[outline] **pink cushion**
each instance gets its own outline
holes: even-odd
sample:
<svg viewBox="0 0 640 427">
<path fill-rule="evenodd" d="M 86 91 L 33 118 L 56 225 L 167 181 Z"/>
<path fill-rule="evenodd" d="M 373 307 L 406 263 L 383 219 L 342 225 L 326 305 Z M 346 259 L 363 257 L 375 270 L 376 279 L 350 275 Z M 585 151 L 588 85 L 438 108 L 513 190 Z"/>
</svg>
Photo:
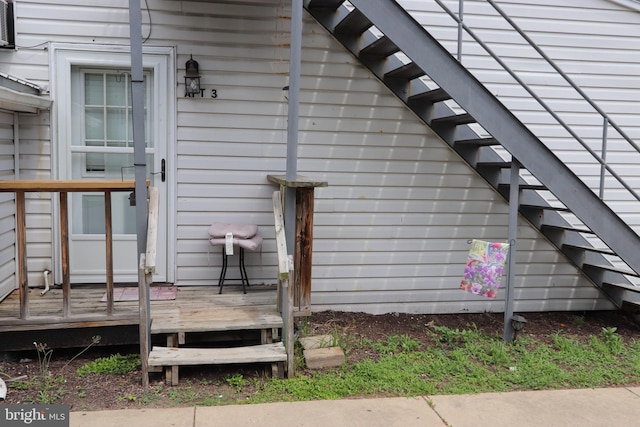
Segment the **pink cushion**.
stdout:
<svg viewBox="0 0 640 427">
<path fill-rule="evenodd" d="M 212 224 L 209 228 L 208 232 L 210 237 L 215 238 L 224 238 L 228 232 L 233 234 L 234 238 L 243 239 L 249 239 L 253 237 L 257 234 L 258 229 L 257 225 L 236 224 L 226 223 L 216 223 L 218 222 Z"/>
<path fill-rule="evenodd" d="M 263 241 L 262 237 L 257 235 L 251 238 L 247 239 L 240 239 L 235 237 L 234 234 L 233 244 L 240 247 L 251 251 L 255 251 L 260 249 Z M 227 243 L 225 238 L 210 238 L 210 244 L 214 246 L 223 246 Z"/>
</svg>

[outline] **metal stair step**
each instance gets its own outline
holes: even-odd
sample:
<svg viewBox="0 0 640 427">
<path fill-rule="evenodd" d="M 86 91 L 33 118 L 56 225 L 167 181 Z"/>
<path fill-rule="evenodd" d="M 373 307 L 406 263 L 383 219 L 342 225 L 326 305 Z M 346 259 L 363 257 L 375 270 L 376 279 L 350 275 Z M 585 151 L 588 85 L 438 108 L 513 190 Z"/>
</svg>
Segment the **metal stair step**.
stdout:
<svg viewBox="0 0 640 427">
<path fill-rule="evenodd" d="M 610 255 L 615 256 L 616 254 L 611 249 L 607 248 L 597 248 L 585 245 L 563 244 L 563 249 L 566 248 L 570 250 L 581 250 L 591 252 L 599 253 L 605 255 Z"/>
<path fill-rule="evenodd" d="M 369 19 L 356 8 L 341 21 L 337 24 L 334 30 L 336 34 L 356 34 L 358 35 L 363 33 L 373 25 Z"/>
<path fill-rule="evenodd" d="M 545 186 L 541 184 L 531 184 L 521 183 L 517 186 L 522 190 L 535 190 L 542 191 L 547 190 L 549 189 Z M 500 183 L 498 184 L 499 188 L 509 188 L 511 184 L 507 183 Z"/>
<path fill-rule="evenodd" d="M 413 105 L 420 103 L 434 104 L 434 103 L 443 101 L 451 99 L 448 93 L 441 88 L 431 90 L 427 91 L 413 95 L 408 98 L 408 102 Z"/>
<path fill-rule="evenodd" d="M 149 366 L 175 366 L 198 365 L 239 364 L 284 362 L 288 359 L 285 348 L 282 342 L 277 343 L 265 344 L 260 345 L 228 348 L 187 348 L 154 346 L 149 355 L 148 360 Z"/>
<path fill-rule="evenodd" d="M 594 234 L 593 231 L 587 228 L 577 228 L 567 225 L 568 226 L 563 225 L 551 224 L 542 224 L 542 229 L 546 228 L 555 230 L 566 231 L 576 232 L 579 233 Z"/>
<path fill-rule="evenodd" d="M 540 210 L 544 211 L 545 210 L 561 212 L 570 212 L 569 208 L 558 206 L 545 206 L 539 205 L 521 204 L 520 207 L 522 209 Z"/>
<path fill-rule="evenodd" d="M 464 113 L 460 114 L 446 117 L 436 118 L 431 121 L 431 125 L 435 127 L 439 127 L 456 126 L 466 124 L 475 123 L 474 118 L 468 113 Z M 509 165 L 511 163 L 506 163 Z"/>
<path fill-rule="evenodd" d="M 604 281 L 601 285 L 601 289 L 612 299 L 620 302 L 620 306 L 622 306 L 626 303 L 636 307 L 635 309 L 636 313 L 640 310 L 640 287 L 627 283 L 621 283 L 608 281 Z M 628 311 L 630 307 L 628 306 L 623 308 Z"/>
<path fill-rule="evenodd" d="M 478 168 L 493 169 L 507 169 L 511 167 L 511 162 L 503 160 L 498 160 L 494 161 L 480 161 L 476 163 L 476 167 Z"/>
<path fill-rule="evenodd" d="M 454 141 L 454 144 L 458 145 L 467 146 L 467 145 L 472 146 L 480 146 L 478 147 L 486 146 L 490 146 L 501 145 L 495 138 L 491 137 L 485 138 L 474 138 L 470 139 L 458 140 Z"/>
<path fill-rule="evenodd" d="M 396 45 L 386 36 L 383 36 L 361 49 L 357 56 L 362 57 L 374 57 L 385 58 L 391 55 L 400 51 L 400 48 Z"/>
<path fill-rule="evenodd" d="M 307 3 L 307 8 L 312 9 L 317 9 L 322 8 L 335 10 L 342 4 L 344 3 L 344 0 L 309 0 Z"/>
<path fill-rule="evenodd" d="M 416 64 L 413 61 L 402 66 L 388 72 L 384 74 L 384 80 L 400 80 L 409 81 L 424 75 L 424 71 Z"/>
<path fill-rule="evenodd" d="M 640 274 L 633 271 L 634 270 L 620 268 L 609 265 L 601 265 L 585 264 L 584 267 L 586 269 L 596 269 L 606 271 L 623 275 L 628 276 L 636 277 L 640 277 Z"/>
</svg>

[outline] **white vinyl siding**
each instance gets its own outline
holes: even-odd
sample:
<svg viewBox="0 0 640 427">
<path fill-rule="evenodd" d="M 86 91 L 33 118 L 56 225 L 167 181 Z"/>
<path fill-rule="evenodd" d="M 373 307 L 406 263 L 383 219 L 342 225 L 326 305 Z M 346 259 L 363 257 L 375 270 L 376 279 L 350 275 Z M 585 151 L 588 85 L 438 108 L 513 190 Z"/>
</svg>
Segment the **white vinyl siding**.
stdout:
<svg viewBox="0 0 640 427">
<path fill-rule="evenodd" d="M 0 300 L 15 288 L 16 284 L 16 267 L 15 256 L 16 252 L 15 243 L 15 198 L 13 193 L 0 193 Z M 14 136 L 14 114 L 7 112 L 0 112 L 0 179 L 15 179 L 14 159 L 15 155 Z"/>
<path fill-rule="evenodd" d="M 640 12 L 609 1 L 589 0 L 574 4 L 552 0 L 499 0 L 499 6 L 568 76 L 638 144 L 640 140 L 640 80 L 640 39 L 638 35 Z M 603 118 L 505 22 L 487 2 L 465 0 L 464 5 L 464 22 L 554 110 L 590 148 L 600 154 L 602 149 Z M 577 142 L 527 93 L 478 45 L 465 34 L 462 50 L 462 63 L 493 93 L 538 136 L 590 187 L 598 194 L 600 166 L 581 144 Z M 401 0 L 400 4 L 455 55 L 457 51 L 455 21 L 445 15 L 435 2 L 428 0 Z M 610 126 L 607 131 L 607 162 L 634 189 L 640 188 L 640 156 Z M 614 179 L 608 177 L 605 183 L 604 200 L 640 233 L 640 203 L 630 197 Z M 458 0 L 445 2 L 457 14 Z"/>
<path fill-rule="evenodd" d="M 27 230 L 26 234 L 28 257 L 27 265 L 28 269 L 28 280 L 30 286 L 44 286 L 43 270 L 48 269 L 53 271 L 52 258 L 52 206 L 50 193 L 26 193 Z M 19 119 L 19 140 L 17 150 L 19 154 L 18 165 L 19 169 L 18 174 L 18 179 L 51 179 L 51 135 L 50 115 L 49 111 L 41 111 L 37 114 L 20 114 Z"/>
<path fill-rule="evenodd" d="M 445 313 L 503 311 L 503 292 L 494 300 L 480 299 L 458 290 L 471 238 L 506 241 L 508 206 L 496 193 L 305 13 L 300 115 L 298 173 L 329 182 L 329 187 L 316 190 L 312 308 L 374 312 Z M 286 160 L 287 95 L 289 0 L 256 0 L 239 3 L 209 1 L 187 2 L 148 0 L 152 25 L 148 45 L 177 47 L 177 119 L 175 158 L 168 159 L 168 173 L 176 173 L 176 198 L 169 203 L 175 208 L 176 278 L 177 285 L 215 285 L 220 269 L 220 249 L 208 246 L 207 227 L 216 220 L 258 224 L 265 241 L 261 253 L 247 253 L 248 274 L 252 283 L 274 283 L 276 275 L 271 194 L 275 187 L 267 181 L 266 174 L 283 174 Z M 631 75 L 640 47 L 622 33 L 638 23 L 638 14 L 603 0 L 592 0 L 561 15 L 551 1 L 532 1 L 536 13 L 544 15 L 530 21 L 530 31 L 568 65 L 574 64 L 589 93 L 606 104 L 619 124 L 633 123 L 632 116 L 638 117 L 637 81 L 619 74 Z M 517 311 L 610 309 L 612 305 L 525 221 L 519 221 L 515 294 Z M 51 1 L 21 0 L 17 5 L 18 45 L 33 46 L 49 41 L 71 43 L 128 45 L 128 4 L 125 0 Z M 0 55 L 0 69 L 48 86 L 48 55 L 42 46 Z M 585 43 L 581 34 L 558 37 L 554 29 L 562 27 L 559 16 L 568 22 L 590 13 L 594 20 L 602 14 L 601 36 L 630 44 L 607 55 L 609 44 Z M 25 148 L 29 156 L 24 174 L 41 176 L 50 166 L 49 128 L 43 119 L 37 135 L 35 126 Z M 217 99 L 184 98 L 184 65 L 191 55 L 199 62 L 203 88 L 217 90 Z M 500 96 L 508 99 L 527 117 L 527 101 L 512 96 L 512 86 L 497 79 L 488 86 Z M 518 46 L 508 47 L 522 69 L 535 70 Z M 427 19 L 426 1 L 404 2 L 410 11 Z M 31 224 L 50 221 L 49 211 L 32 210 Z M 571 111 L 574 103 L 562 91 L 548 88 Z M 149 15 L 143 10 L 143 38 L 149 34 Z M 470 50 L 469 65 L 485 63 Z M 583 59 L 578 53 L 589 48 L 594 55 Z M 611 67 L 599 65 L 603 58 L 611 58 Z M 480 72 L 492 77 L 492 70 L 479 67 Z M 593 135 L 598 125 L 585 124 Z M 528 9 L 514 6 L 525 17 Z M 228 274 L 237 273 L 232 263 Z"/>
</svg>

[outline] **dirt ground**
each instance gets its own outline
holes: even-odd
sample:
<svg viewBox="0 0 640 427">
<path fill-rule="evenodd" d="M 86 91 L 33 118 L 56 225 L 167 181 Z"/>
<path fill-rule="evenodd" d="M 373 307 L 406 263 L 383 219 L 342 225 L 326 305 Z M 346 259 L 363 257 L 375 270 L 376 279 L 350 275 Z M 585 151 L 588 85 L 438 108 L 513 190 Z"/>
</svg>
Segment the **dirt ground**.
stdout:
<svg viewBox="0 0 640 427">
<path fill-rule="evenodd" d="M 165 384 L 162 374 L 152 374 L 150 388 L 146 390 L 142 387 L 140 371 L 123 375 L 91 374 L 81 377 L 75 373 L 78 368 L 91 360 L 118 352 L 122 354 L 137 353 L 137 347 L 121 348 L 95 347 L 68 363 L 82 349 L 53 350 L 48 372 L 57 379 L 51 389 L 44 391 L 36 386 L 42 374 L 37 351 L 0 354 L 0 374 L 4 380 L 24 376 L 27 382 L 10 383 L 5 403 L 13 404 L 47 400 L 69 405 L 72 411 L 88 411 L 125 408 L 183 406 L 195 403 L 204 396 L 237 401 L 243 398 L 227 379 L 235 374 L 242 374 L 244 378 L 255 378 L 264 375 L 264 371 L 252 366 L 200 367 L 180 368 L 180 386 L 172 387 Z M 502 336 L 503 314 L 420 315 L 400 314 L 372 315 L 362 313 L 320 312 L 312 315 L 308 322 L 301 323 L 300 331 L 308 335 L 327 334 L 339 334 L 353 341 L 363 338 L 376 341 L 395 334 L 407 334 L 427 346 L 431 345 L 428 328 L 435 325 L 448 327 L 452 329 L 463 329 L 473 325 L 487 334 Z M 524 315 L 527 321 L 525 328 L 521 334 L 544 340 L 551 334 L 560 330 L 572 335 L 586 339 L 591 335 L 597 335 L 605 328 L 616 327 L 619 335 L 626 341 L 640 338 L 640 326 L 622 312 L 587 312 L 583 313 L 528 313 Z M 348 362 L 377 357 L 376 353 L 362 346 L 347 349 Z M 251 382 L 240 393 L 251 393 Z"/>
</svg>

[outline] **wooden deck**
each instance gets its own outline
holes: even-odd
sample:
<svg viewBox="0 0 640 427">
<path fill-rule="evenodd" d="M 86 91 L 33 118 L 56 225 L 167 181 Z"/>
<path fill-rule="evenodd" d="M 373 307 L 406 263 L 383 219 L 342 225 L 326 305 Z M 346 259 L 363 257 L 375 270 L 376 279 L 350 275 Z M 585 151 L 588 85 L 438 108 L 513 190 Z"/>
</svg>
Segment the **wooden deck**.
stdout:
<svg viewBox="0 0 640 427">
<path fill-rule="evenodd" d="M 276 308 L 276 286 L 253 285 L 249 288 L 247 294 L 242 293 L 241 288 L 232 286 L 226 287 L 222 295 L 218 294 L 218 286 L 178 287 L 175 300 L 151 301 L 152 334 L 162 334 L 206 331 L 245 330 L 282 327 L 282 318 Z M 109 315 L 106 302 L 101 301 L 106 290 L 104 285 L 80 285 L 72 287 L 70 294 L 70 316 L 63 317 L 63 289 L 53 288 L 44 295 L 40 295 L 41 289 L 32 287 L 29 291 L 29 318 L 20 320 L 20 297 L 17 289 L 0 303 L 0 333 L 12 332 L 47 331 L 86 328 L 95 328 L 130 325 L 137 326 L 139 322 L 139 308 L 138 301 L 115 301 L 113 313 Z M 77 345 L 85 345 L 82 341 Z"/>
<path fill-rule="evenodd" d="M 281 192 L 273 192 L 274 219 L 278 260 L 277 284 L 270 286 L 253 285 L 245 295 L 239 288 L 225 288 L 224 294 L 218 294 L 218 286 L 179 287 L 175 299 L 150 300 L 149 287 L 155 267 L 155 226 L 157 222 L 157 189 L 151 188 L 150 193 L 146 253 L 140 253 L 138 274 L 139 292 L 132 295 L 142 300 L 116 301 L 114 288 L 111 258 L 107 257 L 107 281 L 103 286 L 79 285 L 71 286 L 67 260 L 67 239 L 63 238 L 62 262 L 63 278 L 62 289 L 53 289 L 43 295 L 40 289 L 29 288 L 26 267 L 26 244 L 23 238 L 18 239 L 18 277 L 19 289 L 0 302 L 0 351 L 31 349 L 36 342 L 56 347 L 83 347 L 98 336 L 108 335 L 108 340 L 100 340 L 101 345 L 130 344 L 137 342 L 140 346 L 144 387 L 149 385 L 148 373 L 164 370 L 168 383 L 177 384 L 179 366 L 193 364 L 250 363 L 270 363 L 274 375 L 294 375 L 293 340 L 294 286 L 290 286 L 290 276 L 293 260 L 287 253 Z M 23 201 L 25 188 L 32 188 L 30 184 L 15 181 L 2 191 L 15 191 L 20 200 L 16 214 L 19 219 L 18 235 L 24 237 L 25 231 Z M 105 193 L 105 206 L 107 253 L 111 255 L 110 234 L 110 191 L 122 190 L 110 188 Z M 240 345 L 221 341 L 221 334 L 240 336 Z M 60 192 L 61 205 L 66 202 L 66 194 L 76 187 L 59 188 L 63 182 L 54 188 Z M 193 348 L 206 341 L 228 346 L 217 348 Z M 60 225 L 63 231 L 67 229 L 67 219 L 63 218 Z M 281 339 L 274 342 L 274 333 Z M 251 344 L 257 339 L 259 345 Z M 61 210 L 66 213 L 66 204 Z"/>
</svg>

